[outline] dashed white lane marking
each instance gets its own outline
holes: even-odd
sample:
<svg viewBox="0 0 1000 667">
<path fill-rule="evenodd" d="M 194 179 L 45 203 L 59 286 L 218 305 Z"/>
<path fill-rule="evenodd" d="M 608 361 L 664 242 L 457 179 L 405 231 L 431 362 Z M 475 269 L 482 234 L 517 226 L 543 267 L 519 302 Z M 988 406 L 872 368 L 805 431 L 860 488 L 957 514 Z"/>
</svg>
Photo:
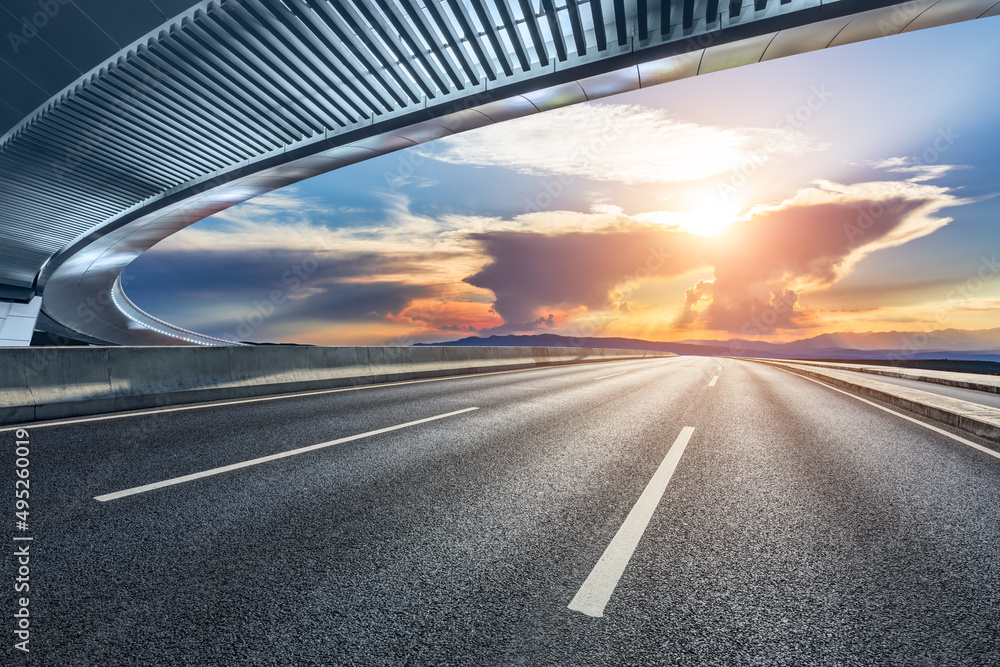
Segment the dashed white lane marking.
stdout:
<svg viewBox="0 0 1000 667">
<path fill-rule="evenodd" d="M 629 372 L 627 371 L 623 371 L 621 372 L 615 373 L 608 375 L 601 376 L 593 379 L 603 379 L 613 377 L 627 373 Z"/>
<path fill-rule="evenodd" d="M 622 525 L 569 605 L 569 609 L 595 617 L 602 617 L 604 610 L 635 550 L 661 498 L 694 431 L 694 427 L 684 427 Z"/>
<path fill-rule="evenodd" d="M 974 442 L 961 437 L 950 432 L 883 406 L 871 401 L 827 384 L 818 380 L 786 371 L 801 378 L 814 382 L 830 389 L 846 395 L 906 420 L 924 427 L 996 458 L 1000 458 L 1000 453 Z"/>
<path fill-rule="evenodd" d="M 713 377 L 708 386 L 710 387 L 714 387 L 719 377 L 718 375 L 717 375 Z"/>
<path fill-rule="evenodd" d="M 476 406 L 460 410 L 371 431 L 330 441 L 270 455 L 242 462 L 149 484 L 95 497 L 98 501 L 104 502 L 157 489 L 227 472 L 336 445 L 418 425 L 480 409 Z"/>
</svg>

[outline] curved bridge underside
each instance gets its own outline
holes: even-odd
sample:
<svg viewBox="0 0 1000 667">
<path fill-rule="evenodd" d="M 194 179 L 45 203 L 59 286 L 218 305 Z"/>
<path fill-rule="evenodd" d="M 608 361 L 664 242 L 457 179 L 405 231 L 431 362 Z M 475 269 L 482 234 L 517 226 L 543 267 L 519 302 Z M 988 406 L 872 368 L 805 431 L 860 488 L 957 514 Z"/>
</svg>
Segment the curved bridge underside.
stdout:
<svg viewBox="0 0 1000 667">
<path fill-rule="evenodd" d="M 458 132 L 567 105 L 713 71 L 959 21 L 1000 14 L 998 0 L 426 0 L 225 0 L 198 3 L 115 54 L 30 113 L 0 139 L 0 297 L 21 302 L 42 295 L 39 329 L 95 342 L 139 345 L 228 343 L 178 328 L 147 315 L 126 298 L 117 279 L 127 264 L 160 240 L 212 214 L 263 193 L 347 165 Z"/>
</svg>

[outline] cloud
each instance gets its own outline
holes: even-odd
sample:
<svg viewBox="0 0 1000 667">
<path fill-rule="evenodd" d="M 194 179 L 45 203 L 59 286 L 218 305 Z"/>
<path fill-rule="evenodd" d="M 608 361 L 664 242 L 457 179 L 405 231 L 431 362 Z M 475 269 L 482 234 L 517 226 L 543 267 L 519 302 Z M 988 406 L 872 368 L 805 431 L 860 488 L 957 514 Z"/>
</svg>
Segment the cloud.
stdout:
<svg viewBox="0 0 1000 667">
<path fill-rule="evenodd" d="M 554 328 L 556 324 L 554 315 L 550 313 L 545 317 L 541 317 L 529 322 L 515 322 L 507 323 L 494 327 L 480 329 L 477 333 L 481 336 L 496 334 L 504 334 L 532 332 L 542 328 Z"/>
<path fill-rule="evenodd" d="M 434 219 L 413 213 L 404 195 L 386 195 L 386 218 L 347 228 L 331 229 L 318 224 L 322 211 L 301 218 L 293 214 L 289 224 L 275 224 L 273 210 L 249 207 L 214 228 L 188 230 L 183 245 L 157 248 L 164 263 L 182 272 L 181 289 L 191 291 L 213 283 L 208 274 L 225 276 L 211 288 L 216 299 L 247 303 L 274 288 L 283 289 L 282 280 L 299 283 L 292 268 L 312 259 L 320 264 L 288 298 L 316 306 L 346 282 L 423 285 L 429 289 L 411 296 L 420 303 L 385 310 L 385 318 L 402 326 L 438 331 L 455 331 L 458 325 L 478 331 L 504 326 L 507 331 L 529 331 L 543 325 L 535 311 L 544 309 L 571 310 L 582 305 L 594 309 L 609 307 L 628 312 L 623 293 L 649 275 L 674 275 L 702 262 L 697 238 L 678 229 L 684 218 L 664 211 L 627 216 L 620 207 L 600 206 L 588 213 L 569 211 L 537 212 L 506 218 L 446 214 Z M 341 316 L 362 317 L 340 302 L 331 312 Z M 472 306 L 459 311 L 445 304 L 468 303 Z M 284 205 L 297 206 L 295 198 L 286 198 Z M 518 282 L 526 276 L 532 276 L 532 285 Z M 487 313 L 488 301 L 493 301 L 494 313 Z M 197 322 L 186 325 L 197 330 Z"/>
<path fill-rule="evenodd" d="M 294 188 L 256 198 L 168 239 L 140 257 L 127 271 L 129 295 L 142 307 L 181 326 L 211 334 L 254 340 L 288 339 L 291 334 L 302 339 L 333 324 L 355 323 L 368 328 L 374 321 L 393 326 L 414 301 L 468 297 L 453 286 L 462 284 L 466 293 L 476 291 L 459 281 L 483 263 L 472 248 L 462 247 L 441 223 L 409 213 L 406 199 L 387 197 L 385 219 L 347 227 L 326 226 L 331 216 L 344 212 L 343 208 L 321 206 L 314 199 L 298 196 Z M 493 319 L 481 319 L 476 325 L 488 324 Z"/>
<path fill-rule="evenodd" d="M 676 323 L 683 325 L 697 322 L 706 329 L 741 333 L 747 335 L 772 334 L 780 330 L 796 329 L 807 324 L 811 319 L 806 313 L 796 307 L 799 297 L 792 289 L 775 290 L 763 298 L 749 292 L 736 294 L 722 289 L 713 281 L 702 281 L 686 292 L 685 306 Z M 695 305 L 703 300 L 709 301 L 701 311 L 695 311 Z"/>
<path fill-rule="evenodd" d="M 775 155 L 801 155 L 822 149 L 824 145 L 792 130 L 749 128 L 722 128 L 673 119 L 663 111 L 634 105 L 581 104 L 509 121 L 439 140 L 421 150 L 425 156 L 455 164 L 506 167 L 527 175 L 561 175 L 628 184 L 686 182 L 737 170 Z"/>
<path fill-rule="evenodd" d="M 897 246 L 932 233 L 949 222 L 950 218 L 936 216 L 941 209 L 966 203 L 944 188 L 911 182 L 875 182 L 845 185 L 822 181 L 778 205 L 759 207 L 732 225 L 727 233 L 713 240 L 707 254 L 716 274 L 713 281 L 701 282 L 688 292 L 685 304 L 676 321 L 679 326 L 700 327 L 750 335 L 769 334 L 810 324 L 812 319 L 799 305 L 801 294 L 828 287 L 850 271 L 857 262 L 880 249 Z"/>
<path fill-rule="evenodd" d="M 170 239 L 139 259 L 128 291 L 141 306 L 187 328 L 230 337 L 241 327 L 240 339 L 266 340 L 274 336 L 288 338 L 289 327 L 279 323 L 298 322 L 304 335 L 324 324 L 354 322 L 364 326 L 376 319 L 411 331 L 398 334 L 401 341 L 428 331 L 477 331 L 503 325 L 499 316 L 490 310 L 491 292 L 461 280 L 478 272 L 489 259 L 470 235 L 492 230 L 521 233 L 531 229 L 557 235 L 568 230 L 581 232 L 640 224 L 617 211 L 589 214 L 569 212 L 538 213 L 507 219 L 454 215 L 432 218 L 413 213 L 405 196 L 386 195 L 385 218 L 345 228 L 331 228 L 321 224 L 328 212 L 305 199 L 287 193 L 257 206 L 252 202 L 234 208 L 228 217 Z M 533 315 L 523 320 L 507 320 L 511 329 L 538 327 Z M 250 319 L 256 320 L 252 334 L 245 329 Z M 180 294 L 189 307 L 176 307 Z M 171 284 L 171 295 L 161 288 Z"/>
<path fill-rule="evenodd" d="M 293 225 L 307 224 L 319 217 L 329 219 L 372 212 L 366 209 L 354 206 L 345 206 L 331 205 L 318 197 L 308 197 L 300 195 L 298 187 L 288 187 L 262 194 L 238 205 L 215 213 L 210 219 L 216 222 L 242 223 L 251 220 L 268 224 Z"/>
<path fill-rule="evenodd" d="M 883 160 L 863 162 L 867 166 L 894 173 L 909 174 L 908 182 L 919 183 L 940 178 L 956 170 L 969 169 L 970 167 L 962 165 L 932 164 L 926 164 L 914 157 L 894 157 Z"/>
<path fill-rule="evenodd" d="M 980 297 L 969 297 L 955 304 L 949 304 L 950 308 L 962 311 L 995 313 L 1000 311 L 1000 298 Z"/>
<path fill-rule="evenodd" d="M 416 284 L 411 278 L 420 272 L 420 263 L 430 258 L 365 253 L 342 254 L 275 247 L 266 253 L 206 250 L 150 254 L 144 257 L 139 271 L 129 267 L 124 288 L 139 305 L 184 327 L 230 338 L 265 340 L 277 320 L 297 321 L 303 324 L 336 321 L 366 321 L 400 313 L 414 299 L 431 297 L 442 289 L 434 280 Z M 162 285 L 170 285 L 171 291 L 164 294 Z M 183 295 L 184 300 L 177 305 L 176 295 Z"/>
<path fill-rule="evenodd" d="M 282 316 L 301 321 L 355 321 L 369 319 L 383 319 L 390 314 L 398 314 L 414 299 L 431 297 L 435 291 L 433 286 L 396 282 L 339 282 L 327 283 L 321 291 L 307 299 L 290 301 L 287 308 L 282 308 Z"/>
<path fill-rule="evenodd" d="M 397 315 L 389 315 L 386 319 L 407 328 L 409 332 L 396 342 L 404 344 L 404 340 L 419 338 L 419 332 L 474 332 L 502 323 L 486 299 L 476 300 L 482 298 L 479 294 L 456 294 L 453 290 L 436 294 L 433 298 L 415 299 L 402 311 Z"/>
<path fill-rule="evenodd" d="M 504 321 L 527 330 L 536 319 L 536 311 L 545 308 L 572 308 L 583 306 L 593 310 L 618 305 L 613 290 L 653 275 L 678 275 L 703 264 L 700 239 L 684 232 L 648 226 L 635 226 L 631 228 L 608 227 L 600 231 L 573 231 L 551 234 L 521 231 L 488 232 L 472 234 L 468 238 L 478 243 L 490 261 L 479 271 L 465 279 L 467 284 L 490 290 L 495 296 L 494 308 Z"/>
<path fill-rule="evenodd" d="M 679 293 L 661 293 L 665 284 L 680 292 L 684 283 L 715 274 L 691 287 L 672 325 L 684 329 L 705 329 L 751 335 L 815 326 L 819 319 L 807 306 L 809 296 L 834 284 L 869 254 L 926 236 L 950 222 L 939 211 L 965 202 L 947 189 L 914 179 L 898 182 L 879 181 L 849 185 L 821 181 L 776 204 L 756 208 L 734 221 L 723 234 L 706 238 L 690 233 L 692 212 L 648 211 L 632 214 L 606 201 L 587 211 L 534 212 L 507 218 L 445 213 L 432 217 L 413 212 L 405 195 L 387 193 L 379 215 L 349 226 L 327 225 L 335 211 L 290 191 L 253 200 L 163 242 L 137 260 L 136 277 L 125 287 L 141 307 L 182 326 L 216 335 L 231 335 L 243 324 L 241 339 L 333 341 L 322 337 L 351 335 L 353 340 L 408 342 L 464 333 L 510 333 L 573 327 L 592 319 L 599 328 L 615 317 L 631 326 L 661 309 L 660 323 L 648 336 L 665 337 Z M 695 269 L 698 277 L 680 278 Z"/>
</svg>

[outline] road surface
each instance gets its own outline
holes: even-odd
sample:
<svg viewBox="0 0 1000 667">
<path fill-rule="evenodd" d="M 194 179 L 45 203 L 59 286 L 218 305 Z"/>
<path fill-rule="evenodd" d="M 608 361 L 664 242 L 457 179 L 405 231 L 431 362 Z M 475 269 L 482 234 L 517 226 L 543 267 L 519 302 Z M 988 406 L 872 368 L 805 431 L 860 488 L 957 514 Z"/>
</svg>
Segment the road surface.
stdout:
<svg viewBox="0 0 1000 667">
<path fill-rule="evenodd" d="M 817 382 L 753 362 L 685 357 L 539 369 L 262 400 L 30 428 L 30 529 L 14 528 L 12 491 L 8 491 L 10 536 L 30 536 L 30 655 L 15 650 L 9 629 L 6 665 L 1000 665 L 1000 459 Z M 15 431 L 4 430 L 1 470 L 13 489 Z M 15 559 L 4 561 L 6 581 L 15 580 Z M 10 629 L 16 595 L 4 597 Z"/>
</svg>

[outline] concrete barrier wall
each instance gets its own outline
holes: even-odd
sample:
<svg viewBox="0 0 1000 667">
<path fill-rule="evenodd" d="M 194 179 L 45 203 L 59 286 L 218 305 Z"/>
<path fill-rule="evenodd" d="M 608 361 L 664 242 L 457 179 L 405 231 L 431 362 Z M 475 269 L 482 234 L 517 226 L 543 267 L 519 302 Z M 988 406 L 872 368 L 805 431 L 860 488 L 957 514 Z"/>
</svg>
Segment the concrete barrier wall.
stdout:
<svg viewBox="0 0 1000 667">
<path fill-rule="evenodd" d="M 0 425 L 161 406 L 415 379 L 571 364 L 676 355 L 648 351 L 574 348 L 506 347 L 182 347 L 86 347 L 0 348 Z"/>
</svg>

